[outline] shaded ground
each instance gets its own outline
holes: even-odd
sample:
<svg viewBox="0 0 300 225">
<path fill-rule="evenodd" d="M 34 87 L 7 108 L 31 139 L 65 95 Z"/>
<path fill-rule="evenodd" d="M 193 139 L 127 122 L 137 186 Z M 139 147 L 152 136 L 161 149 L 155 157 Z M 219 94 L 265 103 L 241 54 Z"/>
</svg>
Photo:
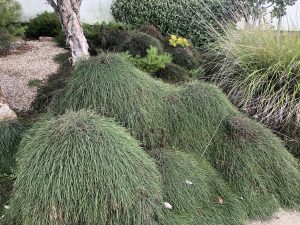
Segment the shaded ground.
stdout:
<svg viewBox="0 0 300 225">
<path fill-rule="evenodd" d="M 0 57 L 0 85 L 4 94 L 7 98 L 10 107 L 16 110 L 28 110 L 36 95 L 37 87 L 29 87 L 27 83 L 31 80 L 45 80 L 50 75 L 56 72 L 60 65 L 52 59 L 57 55 L 67 51 L 57 46 L 52 42 L 27 41 L 24 47 L 17 50 L 5 57 Z"/>
</svg>

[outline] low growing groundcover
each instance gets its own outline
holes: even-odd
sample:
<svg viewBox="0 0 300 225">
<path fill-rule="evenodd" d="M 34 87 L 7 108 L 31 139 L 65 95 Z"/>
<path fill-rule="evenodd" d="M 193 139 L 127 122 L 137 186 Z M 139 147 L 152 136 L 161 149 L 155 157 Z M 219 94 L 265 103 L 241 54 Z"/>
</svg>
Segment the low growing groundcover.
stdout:
<svg viewBox="0 0 300 225">
<path fill-rule="evenodd" d="M 48 113 L 27 132 L 20 145 L 17 159 L 16 181 L 10 204 L 11 208 L 4 216 L 5 224 L 60 224 L 157 225 L 164 224 L 168 225 L 179 224 L 185 225 L 212 224 L 242 224 L 248 219 L 268 217 L 280 207 L 299 208 L 300 202 L 300 172 L 298 162 L 284 147 L 280 140 L 269 130 L 238 112 L 221 91 L 216 87 L 201 81 L 196 81 L 181 85 L 173 85 L 164 83 L 135 68 L 122 54 L 109 53 L 78 62 L 71 75 L 67 79 L 65 87 L 56 93 L 48 108 Z"/>
</svg>

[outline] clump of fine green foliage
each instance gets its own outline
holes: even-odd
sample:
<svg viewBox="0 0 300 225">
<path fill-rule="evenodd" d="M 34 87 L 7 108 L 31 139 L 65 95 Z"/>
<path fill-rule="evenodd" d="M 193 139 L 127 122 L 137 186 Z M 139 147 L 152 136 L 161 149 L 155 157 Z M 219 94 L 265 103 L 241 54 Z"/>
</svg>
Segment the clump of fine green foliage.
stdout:
<svg viewBox="0 0 300 225">
<path fill-rule="evenodd" d="M 129 36 L 131 28 L 131 26 L 123 23 L 111 22 L 108 23 L 104 22 L 100 24 L 95 24 L 91 25 L 87 24 L 83 24 L 84 32 L 86 38 L 87 38 L 89 45 L 91 54 L 96 54 L 98 48 L 99 49 L 113 51 L 119 51 L 121 50 L 123 45 L 126 41 Z"/>
<path fill-rule="evenodd" d="M 6 54 L 9 50 L 11 46 L 12 43 L 17 35 L 21 35 L 23 33 L 23 29 L 22 29 L 15 24 L 19 21 L 19 20 L 21 13 L 21 6 L 17 1 L 13 0 L 0 0 L 0 54 Z"/>
<path fill-rule="evenodd" d="M 0 175 L 3 174 L 10 174 L 12 168 L 15 164 L 15 154 L 17 151 L 18 145 L 21 139 L 21 136 L 24 130 L 24 127 L 16 120 L 13 120 L 9 121 L 0 121 L 0 171 Z"/>
<path fill-rule="evenodd" d="M 296 32 L 281 32 L 262 28 L 246 27 L 246 29 L 240 30 L 229 30 L 224 37 L 220 38 L 209 50 L 209 56 L 207 66 L 212 73 L 208 78 L 220 86 L 229 96 L 236 105 L 240 108 L 247 111 L 250 115 L 254 116 L 268 125 L 275 127 L 285 125 L 290 122 L 295 123 L 299 120 L 298 104 L 300 96 L 300 83 L 298 78 L 300 74 L 300 35 Z"/>
<path fill-rule="evenodd" d="M 242 224 L 246 219 L 246 214 L 239 199 L 238 198 L 227 185 L 226 183 L 217 173 L 205 159 L 197 160 L 194 155 L 181 152 L 177 150 L 161 149 L 153 151 L 153 154 L 157 161 L 158 167 L 163 175 L 162 179 L 164 187 L 164 199 L 170 203 L 173 207 L 172 211 L 166 216 L 173 224 L 196 225 L 200 224 L 207 225 Z M 186 222 L 187 218 L 190 222 Z"/>
<path fill-rule="evenodd" d="M 161 41 L 164 41 L 164 38 L 160 31 L 154 26 L 150 24 L 145 24 L 140 27 L 139 28 L 138 30 L 151 36 Z"/>
<path fill-rule="evenodd" d="M 183 47 L 179 46 L 175 47 L 168 45 L 167 47 L 166 45 L 165 51 L 171 54 L 173 58 L 173 62 L 178 65 L 183 67 L 189 70 L 191 70 L 199 68 L 201 64 L 201 58 L 200 54 L 193 46 L 187 47 Z"/>
<path fill-rule="evenodd" d="M 55 12 L 46 12 L 46 11 L 30 20 L 26 31 L 26 36 L 32 38 L 38 38 L 41 36 L 55 37 L 61 34 L 62 30 L 59 18 Z"/>
<path fill-rule="evenodd" d="M 112 14 L 117 21 L 127 23 L 137 27 L 141 26 L 147 23 L 156 26 L 164 35 L 173 34 L 178 34 L 182 36 L 186 36 L 191 39 L 194 44 L 198 47 L 203 47 L 205 43 L 213 41 L 214 37 L 209 34 L 207 30 L 212 28 L 218 30 L 222 30 L 220 25 L 224 18 L 232 18 L 231 8 L 226 0 L 163 0 L 165 1 L 157 0 L 115 0 L 112 6 Z"/>
<path fill-rule="evenodd" d="M 13 184 L 15 179 L 13 175 L 4 174 L 0 174 L 0 222 L 2 217 L 5 211 L 5 206 L 7 206 L 12 193 L 13 188 Z"/>
<path fill-rule="evenodd" d="M 150 73 L 153 73 L 159 70 L 159 69 L 163 69 L 167 66 L 166 65 L 171 63 L 172 59 L 171 55 L 167 53 L 165 53 L 159 54 L 158 50 L 156 47 L 150 46 L 149 50 L 148 48 L 147 51 L 147 55 L 144 57 L 137 56 L 135 57 L 129 56 L 129 60 L 138 68 L 143 71 Z"/>
<path fill-rule="evenodd" d="M 160 176 L 154 163 L 133 138 L 127 133 L 125 129 L 117 125 L 113 121 L 97 115 L 89 111 L 70 112 L 58 117 L 47 116 L 32 127 L 22 141 L 18 156 L 18 167 L 14 189 L 14 195 L 11 201 L 11 208 L 4 217 L 5 224 L 83 224 L 92 225 L 96 224 L 119 225 L 156 225 L 161 215 L 162 203 Z"/>
<path fill-rule="evenodd" d="M 169 64 L 164 67 L 166 68 L 162 68 L 158 70 L 157 70 L 154 76 L 159 78 L 165 81 L 174 82 L 187 81 L 189 78 L 188 74 L 190 73 L 184 68 L 176 64 L 172 63 Z"/>
<path fill-rule="evenodd" d="M 250 218 L 264 218 L 272 214 L 279 206 L 286 207 L 298 207 L 300 203 L 300 173 L 298 163 L 284 147 L 280 140 L 268 130 L 259 124 L 242 116 L 230 103 L 226 97 L 217 87 L 200 81 L 196 81 L 180 86 L 169 85 L 153 78 L 134 67 L 120 54 L 102 54 L 97 57 L 93 57 L 77 64 L 65 88 L 55 98 L 51 106 L 52 110 L 62 114 L 67 109 L 79 110 L 85 108 L 96 110 L 99 114 L 114 118 L 119 122 L 128 127 L 133 135 L 140 140 L 145 148 L 152 149 L 163 146 L 173 146 L 185 152 L 194 154 L 197 159 L 206 158 L 229 185 L 233 192 L 242 200 L 242 204 Z"/>
<path fill-rule="evenodd" d="M 157 39 L 147 34 L 140 32 L 136 31 L 132 31 L 130 35 L 126 42 L 123 45 L 122 51 L 128 51 L 131 55 L 136 56 L 144 57 L 146 56 L 148 52 L 147 51 L 151 46 L 156 48 L 158 50 L 158 54 L 163 52 L 163 46 L 161 42 Z"/>
</svg>

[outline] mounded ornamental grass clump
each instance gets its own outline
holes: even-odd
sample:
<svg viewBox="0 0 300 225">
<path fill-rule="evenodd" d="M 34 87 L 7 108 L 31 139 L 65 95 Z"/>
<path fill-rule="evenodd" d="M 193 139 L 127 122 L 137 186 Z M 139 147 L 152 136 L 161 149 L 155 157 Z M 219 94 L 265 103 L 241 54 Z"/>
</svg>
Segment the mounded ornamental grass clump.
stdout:
<svg viewBox="0 0 300 225">
<path fill-rule="evenodd" d="M 122 50 L 124 51 L 128 51 L 131 55 L 135 56 L 139 56 L 143 57 L 147 55 L 147 51 L 151 46 L 157 48 L 159 53 L 162 53 L 163 51 L 163 46 L 158 39 L 155 38 L 145 33 L 144 33 L 137 31 L 132 31 L 130 35 L 126 41 L 123 45 Z"/>
<path fill-rule="evenodd" d="M 158 70 L 154 75 L 154 76 L 159 78 L 165 81 L 172 82 L 176 82 L 187 81 L 189 77 L 188 75 L 188 71 L 180 66 L 173 63 L 169 63 L 171 64 L 166 65 L 166 67 Z"/>
<path fill-rule="evenodd" d="M 171 54 L 173 58 L 173 62 L 178 65 L 190 70 L 199 68 L 200 66 L 200 53 L 193 47 L 179 47 L 181 46 L 176 47 L 170 46 L 169 43 L 167 47 L 166 45 L 165 51 Z"/>
<path fill-rule="evenodd" d="M 139 28 L 139 32 L 140 31 L 149 35 L 156 38 L 161 41 L 164 41 L 164 38 L 160 31 L 154 26 L 150 24 L 145 24 L 143 25 Z"/>
<path fill-rule="evenodd" d="M 111 120 L 103 118 L 89 111 L 69 112 L 64 115 L 56 117 L 47 116 L 32 127 L 22 141 L 18 157 L 18 167 L 13 198 L 11 202 L 11 209 L 5 217 L 5 224 L 20 224 L 24 225 L 39 224 L 80 224 L 92 225 L 96 224 L 119 225 L 157 225 L 163 206 L 159 173 L 147 154 L 140 148 L 139 143 L 129 136 L 125 129 L 117 125 Z"/>
<path fill-rule="evenodd" d="M 9 121 L 0 121 L 0 175 L 3 174 L 10 174 L 12 168 L 15 164 L 15 160 L 14 156 L 17 151 L 18 145 L 21 139 L 21 136 L 24 130 L 24 127 L 16 120 L 13 120 Z"/>
<path fill-rule="evenodd" d="M 237 197 L 227 185 L 225 181 L 218 175 L 214 168 L 204 159 L 197 161 L 194 155 L 187 154 L 176 150 L 161 149 L 155 150 L 152 154 L 156 159 L 161 172 L 164 188 L 164 199 L 170 203 L 173 207 L 173 210 L 167 215 L 172 224 L 197 225 L 201 224 L 205 225 L 232 224 L 242 224 L 246 219 L 246 213 Z"/>
<path fill-rule="evenodd" d="M 217 38 L 217 42 L 208 49 L 208 58 L 207 69 L 213 72 L 207 78 L 221 87 L 238 107 L 246 111 L 268 125 L 275 129 L 291 122 L 298 123 L 300 118 L 299 111 L 300 87 L 299 77 L 300 73 L 300 36 L 298 32 L 287 32 L 275 31 L 269 28 L 262 27 L 256 28 L 250 25 L 242 30 L 228 30 L 224 36 Z"/>
<path fill-rule="evenodd" d="M 5 206 L 8 202 L 11 196 L 11 194 L 13 187 L 14 180 L 15 178 L 11 175 L 4 175 L 0 174 L 0 218 L 2 217 L 3 213 L 5 210 Z M 1 223 L 1 218 L 0 221 Z"/>
<path fill-rule="evenodd" d="M 142 142 L 144 146 L 151 149 L 162 146 L 173 146 L 185 152 L 195 154 L 198 159 L 207 159 L 229 184 L 235 194 L 242 200 L 243 206 L 251 218 L 266 218 L 280 206 L 285 207 L 298 207 L 300 203 L 300 176 L 299 167 L 295 159 L 289 154 L 280 141 L 267 129 L 255 122 L 242 116 L 230 103 L 224 94 L 215 86 L 202 82 L 193 82 L 180 86 L 169 85 L 153 78 L 135 68 L 119 54 L 103 54 L 78 63 L 64 90 L 57 95 L 51 107 L 54 111 L 62 113 L 67 109 L 79 110 L 85 108 L 96 110 L 100 114 L 114 118 L 125 126 L 130 128 L 132 134 Z"/>
</svg>

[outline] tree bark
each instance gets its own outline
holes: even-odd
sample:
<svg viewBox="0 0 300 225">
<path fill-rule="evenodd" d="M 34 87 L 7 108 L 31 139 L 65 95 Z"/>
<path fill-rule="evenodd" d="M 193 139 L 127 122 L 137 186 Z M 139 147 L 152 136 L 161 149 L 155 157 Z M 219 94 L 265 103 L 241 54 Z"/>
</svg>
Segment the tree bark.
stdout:
<svg viewBox="0 0 300 225">
<path fill-rule="evenodd" d="M 83 28 L 80 19 L 80 8 L 82 0 L 47 0 L 54 10 L 59 15 L 63 30 L 66 36 L 66 41 L 71 50 L 72 58 L 72 63 L 75 64 L 79 58 L 89 58 L 89 53 L 88 49 L 89 49 L 87 41 L 84 35 Z"/>
</svg>

